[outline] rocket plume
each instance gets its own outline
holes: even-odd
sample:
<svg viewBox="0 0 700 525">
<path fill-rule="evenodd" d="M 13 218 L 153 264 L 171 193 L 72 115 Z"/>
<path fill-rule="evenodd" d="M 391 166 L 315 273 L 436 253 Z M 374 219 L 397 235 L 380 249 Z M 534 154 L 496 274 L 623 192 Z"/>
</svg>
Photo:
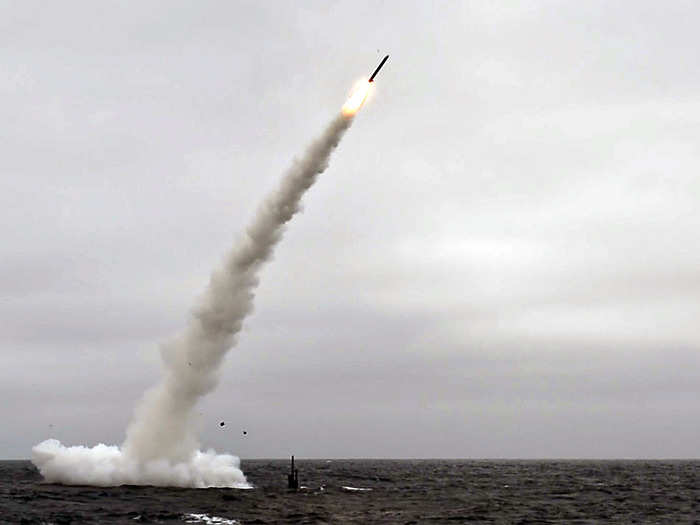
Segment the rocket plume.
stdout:
<svg viewBox="0 0 700 525">
<path fill-rule="evenodd" d="M 192 431 L 191 410 L 199 398 L 213 390 L 217 384 L 219 367 L 225 354 L 232 346 L 245 318 L 253 309 L 254 290 L 257 286 L 260 267 L 269 259 L 275 246 L 281 239 L 284 225 L 298 212 L 301 197 L 327 167 L 330 155 L 350 123 L 350 119 L 339 115 L 330 125 L 319 139 L 311 145 L 302 159 L 295 162 L 284 178 L 279 188 L 265 200 L 237 246 L 232 251 L 223 267 L 212 274 L 209 286 L 200 306 L 196 309 L 188 327 L 179 337 L 163 345 L 161 350 L 166 372 L 162 382 L 147 394 L 136 410 L 134 419 L 127 429 L 127 437 L 123 448 L 126 455 L 141 462 L 164 457 L 177 461 L 188 459 L 196 447 L 196 439 Z"/>
<path fill-rule="evenodd" d="M 282 237 L 285 225 L 300 209 L 301 198 L 328 165 L 331 154 L 350 125 L 366 96 L 366 91 L 364 96 L 343 107 L 342 113 L 335 118 L 317 140 L 311 144 L 302 158 L 294 161 L 277 190 L 268 196 L 221 268 L 212 274 L 208 288 L 184 332 L 161 346 L 164 374 L 159 384 L 147 391 L 135 410 L 122 447 L 100 445 L 90 448 L 80 446 L 66 447 L 56 440 L 47 440 L 33 447 L 33 461 L 47 482 L 108 486 L 124 484 L 141 484 L 190 487 L 246 487 L 247 483 L 235 456 L 200 451 L 194 423 L 193 410 L 199 400 L 214 389 L 218 382 L 220 365 L 228 350 L 233 347 L 244 320 L 253 308 L 254 292 L 259 282 L 258 274 L 263 264 L 270 259 L 275 247 Z"/>
</svg>

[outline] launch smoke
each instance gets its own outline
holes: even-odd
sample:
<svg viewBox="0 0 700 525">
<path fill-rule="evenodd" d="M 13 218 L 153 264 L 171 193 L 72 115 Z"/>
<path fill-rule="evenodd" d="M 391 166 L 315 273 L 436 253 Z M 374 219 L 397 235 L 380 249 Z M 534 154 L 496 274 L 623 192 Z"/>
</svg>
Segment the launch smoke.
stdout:
<svg viewBox="0 0 700 525">
<path fill-rule="evenodd" d="M 246 487 L 247 483 L 235 456 L 200 451 L 194 423 L 193 410 L 200 398 L 212 391 L 218 383 L 220 366 L 225 355 L 235 344 L 245 318 L 253 309 L 254 291 L 258 284 L 260 268 L 271 256 L 276 245 L 282 237 L 285 225 L 299 210 L 302 196 L 327 167 L 331 154 L 352 122 L 352 115 L 341 114 L 334 119 L 319 138 L 311 144 L 302 158 L 294 161 L 277 190 L 268 196 L 221 268 L 212 274 L 208 288 L 184 332 L 161 346 L 164 373 L 161 382 L 148 391 L 135 409 L 133 418 L 127 429 L 125 441 L 121 447 L 100 445 L 90 448 L 81 446 L 65 447 L 58 440 L 49 439 L 33 447 L 33 461 L 47 482 L 106 486 L 129 484 L 190 487 Z"/>
</svg>

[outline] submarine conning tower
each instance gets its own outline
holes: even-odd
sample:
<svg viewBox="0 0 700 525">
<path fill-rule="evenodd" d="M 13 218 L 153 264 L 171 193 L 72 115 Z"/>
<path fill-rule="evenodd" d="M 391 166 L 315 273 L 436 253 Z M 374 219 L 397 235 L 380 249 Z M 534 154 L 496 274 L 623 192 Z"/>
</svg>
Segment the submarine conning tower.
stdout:
<svg viewBox="0 0 700 525">
<path fill-rule="evenodd" d="M 295 490 L 299 488 L 298 475 L 298 469 L 295 468 L 294 457 L 292 454 L 291 459 L 291 463 L 290 472 L 287 476 L 288 480 L 288 489 L 292 489 Z"/>
</svg>

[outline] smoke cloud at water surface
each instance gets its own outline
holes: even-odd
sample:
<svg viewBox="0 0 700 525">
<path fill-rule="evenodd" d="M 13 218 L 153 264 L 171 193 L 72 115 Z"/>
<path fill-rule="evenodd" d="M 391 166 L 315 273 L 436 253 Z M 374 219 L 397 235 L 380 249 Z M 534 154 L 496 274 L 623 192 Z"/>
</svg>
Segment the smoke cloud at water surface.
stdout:
<svg viewBox="0 0 700 525">
<path fill-rule="evenodd" d="M 252 222 L 228 256 L 223 266 L 212 274 L 208 288 L 184 332 L 160 346 L 165 374 L 159 384 L 147 391 L 135 410 L 133 418 L 126 431 L 126 439 L 121 447 L 100 444 L 91 448 L 80 446 L 66 447 L 53 438 L 34 446 L 32 460 L 47 482 L 109 486 L 125 484 L 190 487 L 207 487 L 211 486 L 244 488 L 248 486 L 236 456 L 200 451 L 195 426 L 193 410 L 200 398 L 212 391 L 218 383 L 220 365 L 226 353 L 234 345 L 245 318 L 253 309 L 254 291 L 259 281 L 258 272 L 282 237 L 285 225 L 299 210 L 302 196 L 327 167 L 331 154 L 352 122 L 352 116 L 341 114 L 334 119 L 319 138 L 310 145 L 302 158 L 294 161 L 278 188 L 262 204 Z"/>
</svg>

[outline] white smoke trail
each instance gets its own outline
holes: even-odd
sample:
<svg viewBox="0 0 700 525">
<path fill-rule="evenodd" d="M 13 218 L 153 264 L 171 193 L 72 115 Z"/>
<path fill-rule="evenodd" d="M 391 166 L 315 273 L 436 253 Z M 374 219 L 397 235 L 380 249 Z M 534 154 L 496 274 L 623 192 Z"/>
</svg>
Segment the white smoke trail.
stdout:
<svg viewBox="0 0 700 525">
<path fill-rule="evenodd" d="M 218 373 L 223 357 L 235 343 L 245 317 L 251 312 L 260 268 L 270 257 L 276 244 L 281 240 L 285 224 L 299 211 L 302 196 L 328 166 L 330 155 L 352 122 L 352 115 L 341 114 L 332 121 L 320 138 L 311 144 L 303 158 L 295 161 L 278 188 L 265 200 L 239 242 L 230 253 L 223 267 L 212 274 L 208 289 L 185 331 L 174 339 L 162 345 L 161 351 L 164 367 L 164 376 L 160 383 L 146 393 L 136 408 L 122 447 L 99 445 L 95 447 L 65 447 L 55 440 L 46 440 L 33 448 L 33 461 L 47 482 L 98 485 L 143 484 L 167 486 L 200 487 L 214 486 L 243 487 L 248 485 L 235 456 L 217 455 L 214 451 L 200 452 L 193 419 L 193 409 L 200 398 L 213 390 L 218 382 Z"/>
</svg>

